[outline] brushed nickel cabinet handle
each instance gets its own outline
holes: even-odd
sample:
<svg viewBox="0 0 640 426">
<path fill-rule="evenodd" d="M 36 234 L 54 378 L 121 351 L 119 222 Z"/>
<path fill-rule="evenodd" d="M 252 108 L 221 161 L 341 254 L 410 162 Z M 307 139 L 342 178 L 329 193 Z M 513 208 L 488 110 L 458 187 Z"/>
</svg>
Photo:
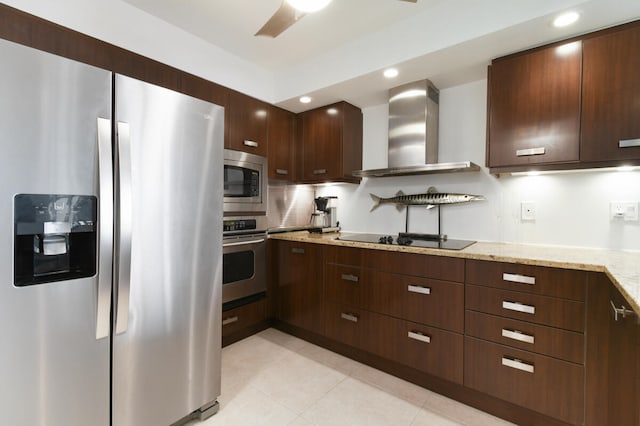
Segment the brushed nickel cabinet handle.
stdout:
<svg viewBox="0 0 640 426">
<path fill-rule="evenodd" d="M 430 343 L 430 336 L 426 335 L 423 333 L 416 331 L 409 331 L 408 334 L 408 338 L 409 338 L 420 341 L 426 343 Z"/>
<path fill-rule="evenodd" d="M 522 361 L 518 359 L 504 356 L 502 358 L 502 365 L 505 366 L 523 371 L 531 373 L 534 373 L 534 365 Z"/>
<path fill-rule="evenodd" d="M 357 323 L 358 321 L 358 316 L 354 314 L 350 313 L 342 312 L 341 314 L 341 318 L 352 322 Z"/>
<path fill-rule="evenodd" d="M 327 170 L 325 169 L 317 169 L 313 170 L 313 172 L 314 175 L 325 174 L 327 173 Z"/>
<path fill-rule="evenodd" d="M 536 281 L 535 277 L 522 275 L 519 274 L 503 273 L 503 281 L 504 281 L 527 284 L 531 285 L 535 285 L 535 281 Z"/>
<path fill-rule="evenodd" d="M 502 331 L 502 337 L 508 338 L 514 340 L 527 343 L 534 344 L 535 338 L 533 335 L 526 334 L 520 331 L 516 330 L 512 330 L 503 328 Z"/>
<path fill-rule="evenodd" d="M 291 251 L 291 253 L 296 254 L 304 254 L 305 252 L 306 251 L 302 248 L 292 248 Z"/>
<path fill-rule="evenodd" d="M 408 285 L 406 289 L 410 292 L 422 294 L 429 295 L 431 290 L 429 287 L 420 286 L 416 285 Z"/>
<path fill-rule="evenodd" d="M 516 150 L 516 156 L 520 157 L 523 156 L 544 155 L 545 153 L 545 149 L 544 147 L 540 147 L 538 148 L 522 149 Z"/>
<path fill-rule="evenodd" d="M 243 143 L 245 146 L 257 148 L 259 146 L 258 142 L 253 141 L 249 140 L 244 140 Z"/>
<path fill-rule="evenodd" d="M 631 309 L 627 309 L 623 304 L 620 309 L 615 305 L 613 301 L 610 300 L 610 304 L 614 315 L 614 321 L 618 321 L 621 316 L 623 320 L 629 316 L 634 316 L 637 314 Z"/>
<path fill-rule="evenodd" d="M 288 170 L 286 169 L 278 169 L 278 168 L 275 170 L 276 174 L 283 175 L 288 175 Z"/>
<path fill-rule="evenodd" d="M 535 307 L 530 305 L 523 304 L 519 302 L 503 301 L 502 304 L 502 308 L 508 310 L 531 314 L 535 314 Z"/>
<path fill-rule="evenodd" d="M 223 326 L 226 325 L 236 322 L 239 320 L 238 316 L 231 316 L 233 317 L 229 317 L 222 320 L 222 324 Z"/>
<path fill-rule="evenodd" d="M 341 277 L 341 279 L 346 281 L 357 282 L 359 281 L 359 277 L 355 275 L 349 274 L 342 274 Z"/>
<path fill-rule="evenodd" d="M 619 140 L 619 148 L 639 147 L 640 147 L 640 138 L 638 139 Z"/>
</svg>

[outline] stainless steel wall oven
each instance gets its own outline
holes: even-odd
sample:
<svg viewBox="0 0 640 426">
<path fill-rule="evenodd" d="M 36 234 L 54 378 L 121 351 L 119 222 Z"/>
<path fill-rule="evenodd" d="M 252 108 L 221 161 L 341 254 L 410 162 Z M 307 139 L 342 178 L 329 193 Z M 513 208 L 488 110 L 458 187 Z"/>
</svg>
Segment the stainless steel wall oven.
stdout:
<svg viewBox="0 0 640 426">
<path fill-rule="evenodd" d="M 238 301 L 245 298 L 258 295 L 266 291 L 266 216 L 242 216 L 224 218 L 223 247 L 223 278 L 222 299 L 223 305 Z"/>
</svg>

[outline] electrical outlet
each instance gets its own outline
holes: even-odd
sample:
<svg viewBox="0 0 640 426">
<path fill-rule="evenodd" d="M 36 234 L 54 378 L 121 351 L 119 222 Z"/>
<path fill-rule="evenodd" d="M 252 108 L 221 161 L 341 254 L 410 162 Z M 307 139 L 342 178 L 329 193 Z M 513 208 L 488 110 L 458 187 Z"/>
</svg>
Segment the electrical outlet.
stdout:
<svg viewBox="0 0 640 426">
<path fill-rule="evenodd" d="M 610 215 L 612 219 L 619 219 L 627 221 L 638 221 L 638 202 L 634 202 L 612 201 L 610 204 Z"/>
<path fill-rule="evenodd" d="M 524 221 L 535 221 L 536 217 L 536 209 L 535 202 L 531 201 L 522 201 L 521 204 L 521 220 Z"/>
</svg>

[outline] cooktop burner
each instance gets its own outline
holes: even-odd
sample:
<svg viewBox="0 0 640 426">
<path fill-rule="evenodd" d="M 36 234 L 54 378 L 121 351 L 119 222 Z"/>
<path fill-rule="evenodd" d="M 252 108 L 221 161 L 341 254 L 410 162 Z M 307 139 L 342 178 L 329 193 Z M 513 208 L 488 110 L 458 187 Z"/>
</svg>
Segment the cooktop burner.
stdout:
<svg viewBox="0 0 640 426">
<path fill-rule="evenodd" d="M 431 248 L 453 250 L 461 250 L 475 243 L 475 241 L 450 239 L 442 240 L 430 240 L 414 239 L 404 236 L 378 234 L 357 233 L 353 234 L 342 234 L 337 240 L 360 242 L 391 245 L 404 245 L 425 248 Z"/>
</svg>

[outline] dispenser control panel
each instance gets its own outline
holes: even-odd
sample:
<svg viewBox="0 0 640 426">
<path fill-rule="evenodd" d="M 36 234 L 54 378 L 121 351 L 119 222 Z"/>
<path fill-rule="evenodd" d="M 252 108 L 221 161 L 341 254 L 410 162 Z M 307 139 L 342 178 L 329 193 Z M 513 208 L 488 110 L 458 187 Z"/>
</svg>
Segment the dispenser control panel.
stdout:
<svg viewBox="0 0 640 426">
<path fill-rule="evenodd" d="M 96 196 L 48 194 L 19 194 L 14 197 L 14 286 L 25 286 L 92 276 L 96 273 L 97 232 L 96 222 L 97 214 L 97 201 Z"/>
</svg>

